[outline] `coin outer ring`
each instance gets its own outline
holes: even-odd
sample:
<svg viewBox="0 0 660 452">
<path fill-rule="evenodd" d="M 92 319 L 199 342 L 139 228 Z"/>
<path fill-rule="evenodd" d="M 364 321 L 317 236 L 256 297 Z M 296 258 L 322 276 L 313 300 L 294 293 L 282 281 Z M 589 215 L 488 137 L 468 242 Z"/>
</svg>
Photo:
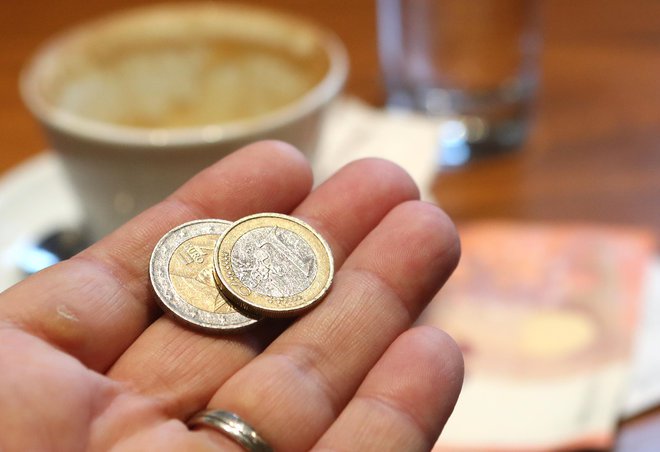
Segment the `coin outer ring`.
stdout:
<svg viewBox="0 0 660 452">
<path fill-rule="evenodd" d="M 289 317 L 297 315 L 308 310 L 325 296 L 332 282 L 334 273 L 334 263 L 331 250 L 325 239 L 309 225 L 303 221 L 287 215 L 272 213 L 261 213 L 245 217 L 237 221 L 225 232 L 217 243 L 213 254 L 216 280 L 221 291 L 236 305 L 247 312 L 268 317 Z M 271 297 L 254 291 L 241 282 L 234 273 L 229 261 L 221 256 L 230 256 L 235 243 L 248 231 L 261 227 L 271 227 L 278 226 L 292 231 L 305 240 L 313 251 L 317 261 L 317 274 L 308 288 L 294 296 L 302 303 L 289 306 L 282 306 L 290 297 Z"/>
<path fill-rule="evenodd" d="M 188 222 L 175 227 L 164 235 L 155 246 L 150 259 L 150 277 L 158 302 L 165 312 L 192 327 L 208 332 L 218 333 L 242 330 L 255 324 L 260 319 L 248 317 L 238 312 L 229 314 L 221 314 L 205 311 L 194 306 L 185 301 L 175 290 L 168 271 L 170 261 L 178 247 L 186 241 L 200 235 L 216 235 L 220 237 L 232 223 L 225 220 L 207 219 Z"/>
</svg>

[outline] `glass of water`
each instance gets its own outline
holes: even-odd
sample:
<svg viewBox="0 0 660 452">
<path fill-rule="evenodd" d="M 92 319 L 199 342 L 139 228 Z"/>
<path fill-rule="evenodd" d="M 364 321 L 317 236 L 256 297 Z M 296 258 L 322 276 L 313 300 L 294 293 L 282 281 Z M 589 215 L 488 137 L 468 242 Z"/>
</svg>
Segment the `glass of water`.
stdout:
<svg viewBox="0 0 660 452">
<path fill-rule="evenodd" d="M 537 2 L 533 0 L 378 0 L 379 52 L 388 95 L 388 106 L 419 111 L 446 119 L 440 122 L 440 142 L 443 165 L 460 165 L 476 157 L 519 148 L 528 134 L 531 104 L 537 87 L 540 35 L 537 20 Z"/>
</svg>

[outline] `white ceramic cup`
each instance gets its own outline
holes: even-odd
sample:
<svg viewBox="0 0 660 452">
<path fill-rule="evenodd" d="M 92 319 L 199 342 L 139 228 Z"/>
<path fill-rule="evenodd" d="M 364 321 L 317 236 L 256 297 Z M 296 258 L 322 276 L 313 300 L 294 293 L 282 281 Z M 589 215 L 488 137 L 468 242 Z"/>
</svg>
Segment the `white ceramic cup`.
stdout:
<svg viewBox="0 0 660 452">
<path fill-rule="evenodd" d="M 153 6 L 120 13 L 79 27 L 53 39 L 40 49 L 22 74 L 21 91 L 25 103 L 43 126 L 51 147 L 57 152 L 80 200 L 82 209 L 87 219 L 86 232 L 91 241 L 99 239 L 136 214 L 162 199 L 197 172 L 245 144 L 262 139 L 279 139 L 290 143 L 311 157 L 318 141 L 323 113 L 330 102 L 341 91 L 347 75 L 348 63 L 345 48 L 333 34 L 299 18 L 251 7 L 210 3 L 189 3 Z M 317 81 L 290 102 L 257 114 L 199 125 L 174 126 L 170 124 L 133 125 L 105 119 L 105 109 L 131 110 L 126 104 L 131 97 L 120 90 L 112 92 L 91 92 L 100 100 L 93 115 L 62 104 L 56 97 L 73 85 L 73 100 L 80 89 L 86 89 L 95 82 L 71 82 L 72 74 L 93 68 L 95 80 L 106 76 L 102 70 L 106 55 L 117 55 L 127 48 L 140 65 L 140 56 L 134 49 L 161 49 L 197 46 L 194 52 L 224 38 L 240 44 L 266 46 L 297 64 L 313 61 L 323 69 Z M 187 69 L 193 57 L 175 52 L 157 60 L 146 60 L 144 88 L 148 90 L 162 81 L 160 76 L 153 76 L 153 62 Z M 279 74 L 261 74 L 272 85 L 258 84 L 277 88 Z M 183 73 L 182 85 L 196 87 Z"/>
</svg>

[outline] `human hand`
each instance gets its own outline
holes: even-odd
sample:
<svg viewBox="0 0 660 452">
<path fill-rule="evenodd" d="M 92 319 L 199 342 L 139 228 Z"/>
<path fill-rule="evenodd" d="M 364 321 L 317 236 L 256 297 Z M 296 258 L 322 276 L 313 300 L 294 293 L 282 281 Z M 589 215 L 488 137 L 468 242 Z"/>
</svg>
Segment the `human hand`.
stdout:
<svg viewBox="0 0 660 452">
<path fill-rule="evenodd" d="M 240 150 L 196 176 L 165 201 L 153 207 L 74 258 L 43 271 L 0 294 L 0 450 L 241 450 L 232 440 L 211 429 L 188 430 L 186 420 L 207 406 L 236 412 L 278 451 L 310 450 L 409 451 L 430 449 L 454 406 L 462 381 L 462 358 L 452 339 L 432 327 L 409 327 L 452 271 L 459 256 L 458 240 L 451 222 L 437 207 L 416 201 L 417 189 L 405 173 L 388 162 L 367 159 L 347 166 L 310 194 L 311 172 L 302 155 L 282 143 L 262 142 Z M 289 325 L 275 321 L 240 334 L 212 336 L 195 332 L 162 315 L 150 285 L 147 269 L 151 252 L 158 239 L 173 226 L 198 218 L 236 219 L 251 213 L 266 211 L 291 213 L 303 219 L 320 232 L 332 247 L 337 271 L 329 294 L 318 306 Z"/>
</svg>

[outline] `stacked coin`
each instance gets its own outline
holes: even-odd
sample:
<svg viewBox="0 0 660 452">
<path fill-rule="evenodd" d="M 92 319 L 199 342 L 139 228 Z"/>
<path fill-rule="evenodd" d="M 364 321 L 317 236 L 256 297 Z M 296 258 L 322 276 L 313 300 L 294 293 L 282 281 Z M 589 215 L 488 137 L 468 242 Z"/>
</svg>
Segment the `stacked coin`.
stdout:
<svg viewBox="0 0 660 452">
<path fill-rule="evenodd" d="M 150 263 L 150 276 L 152 284 L 163 309 L 188 325 L 214 332 L 224 332 L 240 330 L 255 324 L 263 317 L 287 317 L 297 315 L 309 309 L 321 300 L 330 287 L 334 271 L 332 254 L 326 241 L 312 228 L 301 220 L 281 214 L 265 213 L 245 217 L 233 223 L 216 219 L 194 221 L 183 224 L 167 232 L 154 248 Z"/>
</svg>

